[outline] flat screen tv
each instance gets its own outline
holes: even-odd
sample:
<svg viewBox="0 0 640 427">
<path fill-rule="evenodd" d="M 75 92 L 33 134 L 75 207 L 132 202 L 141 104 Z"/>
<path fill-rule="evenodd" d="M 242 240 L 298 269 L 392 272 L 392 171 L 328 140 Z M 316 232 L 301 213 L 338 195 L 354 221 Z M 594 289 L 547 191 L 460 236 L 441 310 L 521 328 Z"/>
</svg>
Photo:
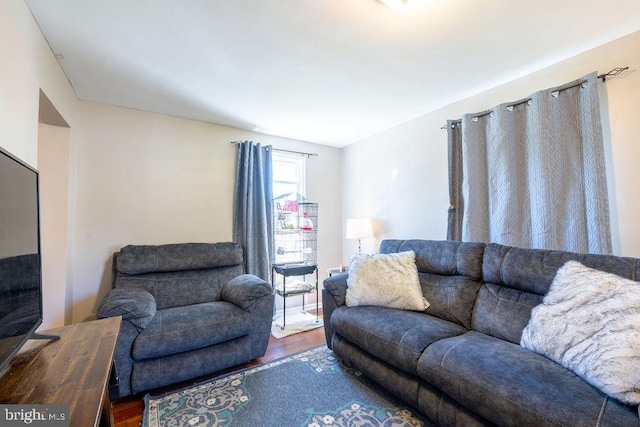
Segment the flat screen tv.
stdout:
<svg viewBox="0 0 640 427">
<path fill-rule="evenodd" d="M 39 220 L 39 176 L 36 170 L 4 150 L 0 146 L 0 373 L 4 370 L 10 360 L 33 334 L 43 320 L 42 299 L 41 260 Z"/>
</svg>

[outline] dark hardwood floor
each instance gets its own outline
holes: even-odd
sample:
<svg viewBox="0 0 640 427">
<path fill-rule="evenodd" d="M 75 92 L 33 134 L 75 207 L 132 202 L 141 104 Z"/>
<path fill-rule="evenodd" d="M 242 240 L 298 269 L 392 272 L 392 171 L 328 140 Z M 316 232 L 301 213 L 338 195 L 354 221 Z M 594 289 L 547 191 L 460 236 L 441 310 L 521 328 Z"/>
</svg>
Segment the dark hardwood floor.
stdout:
<svg viewBox="0 0 640 427">
<path fill-rule="evenodd" d="M 236 370 L 261 364 L 320 345 L 325 343 L 324 327 L 293 335 L 279 339 L 270 336 L 268 347 L 264 356 L 247 364 L 213 374 L 208 378 L 213 378 L 222 374 Z M 116 427 L 137 427 L 141 425 L 144 409 L 143 394 L 124 398 L 112 403 L 113 414 Z M 149 394 L 156 395 L 167 393 L 207 379 L 206 377 L 189 382 L 156 390 Z"/>
</svg>

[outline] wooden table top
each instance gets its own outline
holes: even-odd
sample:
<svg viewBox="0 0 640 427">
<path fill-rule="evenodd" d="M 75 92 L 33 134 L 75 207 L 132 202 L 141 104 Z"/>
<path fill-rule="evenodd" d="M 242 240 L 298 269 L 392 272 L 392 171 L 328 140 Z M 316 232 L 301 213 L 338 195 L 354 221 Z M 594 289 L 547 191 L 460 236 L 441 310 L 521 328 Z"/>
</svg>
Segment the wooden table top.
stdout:
<svg viewBox="0 0 640 427">
<path fill-rule="evenodd" d="M 121 319 L 120 317 L 110 318 L 76 324 L 40 332 L 44 334 L 59 335 L 60 340 L 29 340 L 7 367 L 0 378 L 0 404 L 69 405 L 69 421 L 72 426 L 90 426 L 99 424 Z"/>
</svg>

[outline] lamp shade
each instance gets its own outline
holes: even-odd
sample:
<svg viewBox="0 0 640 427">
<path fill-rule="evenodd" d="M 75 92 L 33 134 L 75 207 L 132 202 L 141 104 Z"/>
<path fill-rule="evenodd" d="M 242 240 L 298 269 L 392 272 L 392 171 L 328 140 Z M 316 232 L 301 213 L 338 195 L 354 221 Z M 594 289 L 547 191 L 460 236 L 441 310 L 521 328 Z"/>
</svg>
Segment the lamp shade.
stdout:
<svg viewBox="0 0 640 427">
<path fill-rule="evenodd" d="M 372 223 L 370 218 L 348 218 L 346 226 L 346 238 L 351 239 L 356 239 L 369 238 L 373 237 Z"/>
<path fill-rule="evenodd" d="M 407 8 L 411 6 L 412 6 L 412 0 L 377 0 L 381 3 L 391 8 L 398 9 Z"/>
</svg>

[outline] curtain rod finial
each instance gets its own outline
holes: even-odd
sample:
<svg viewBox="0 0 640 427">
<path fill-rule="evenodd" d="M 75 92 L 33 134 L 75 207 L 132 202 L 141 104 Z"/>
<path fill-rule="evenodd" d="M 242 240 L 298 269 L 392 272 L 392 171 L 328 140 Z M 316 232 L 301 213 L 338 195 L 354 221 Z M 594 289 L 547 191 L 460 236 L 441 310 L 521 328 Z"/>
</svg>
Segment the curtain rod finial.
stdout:
<svg viewBox="0 0 640 427">
<path fill-rule="evenodd" d="M 617 67 L 613 69 L 606 73 L 598 75 L 597 78 L 598 78 L 602 79 L 602 83 L 606 81 L 606 77 L 615 76 L 616 76 L 629 69 L 628 65 L 625 67 Z"/>
</svg>

